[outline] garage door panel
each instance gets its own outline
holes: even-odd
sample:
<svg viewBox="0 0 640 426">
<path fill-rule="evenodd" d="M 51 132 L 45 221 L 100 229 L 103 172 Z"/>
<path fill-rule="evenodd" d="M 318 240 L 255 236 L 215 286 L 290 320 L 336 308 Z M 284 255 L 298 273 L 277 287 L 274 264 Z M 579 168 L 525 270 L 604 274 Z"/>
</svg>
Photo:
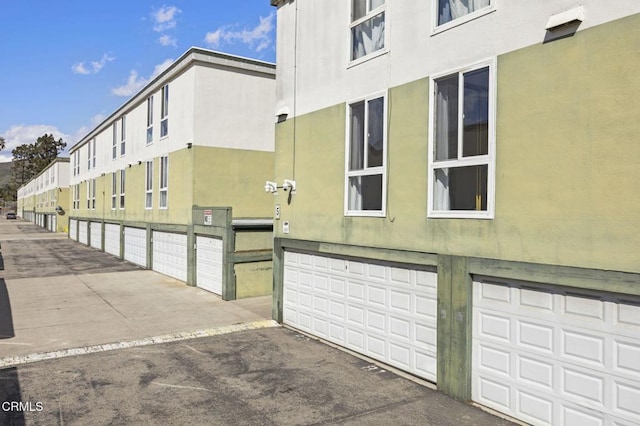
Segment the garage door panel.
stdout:
<svg viewBox="0 0 640 426">
<path fill-rule="evenodd" d="M 196 236 L 196 285 L 201 288 L 219 295 L 222 295 L 223 265 L 223 248 L 222 239 L 218 238 L 201 236 Z"/>
<path fill-rule="evenodd" d="M 637 300 L 627 297 L 619 299 L 612 295 L 561 291 L 517 283 L 510 285 L 475 281 L 474 286 L 473 322 L 472 397 L 475 401 L 525 421 L 535 424 L 640 424 L 640 328 L 633 323 L 640 323 L 640 312 Z"/>
<path fill-rule="evenodd" d="M 340 345 L 433 381 L 436 377 L 436 318 L 437 296 L 433 286 L 438 281 L 426 272 L 368 263 L 286 251 L 284 266 L 284 322 Z M 434 311 L 426 314 L 430 306 Z"/>
<path fill-rule="evenodd" d="M 85 221 L 78 221 L 78 241 L 81 243 L 86 244 L 88 243 L 88 239 L 87 222 Z"/>
<path fill-rule="evenodd" d="M 120 225 L 107 223 L 105 226 L 105 252 L 106 252 L 115 256 L 120 256 Z"/>
<path fill-rule="evenodd" d="M 96 222 L 92 222 L 90 225 L 90 234 L 91 238 L 90 239 L 91 247 L 97 248 L 100 249 L 102 241 L 101 240 L 102 236 L 101 223 Z"/>
<path fill-rule="evenodd" d="M 72 218 L 69 222 L 69 236 L 71 240 L 77 241 L 77 221 L 73 219 Z"/>
<path fill-rule="evenodd" d="M 186 234 L 182 234 L 153 231 L 153 270 L 183 281 L 187 281 L 187 238 Z"/>
<path fill-rule="evenodd" d="M 147 230 L 143 228 L 124 227 L 124 258 L 128 261 L 147 268 Z"/>
</svg>

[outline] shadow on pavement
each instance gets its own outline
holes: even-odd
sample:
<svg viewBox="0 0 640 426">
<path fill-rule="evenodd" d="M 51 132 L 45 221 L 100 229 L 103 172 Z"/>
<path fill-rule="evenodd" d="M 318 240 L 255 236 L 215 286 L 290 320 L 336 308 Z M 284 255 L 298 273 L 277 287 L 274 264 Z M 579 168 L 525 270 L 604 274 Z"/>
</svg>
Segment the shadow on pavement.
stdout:
<svg viewBox="0 0 640 426">
<path fill-rule="evenodd" d="M 17 368 L 0 369 L 0 405 L 0 425 L 25 425 L 24 408 L 21 404 L 22 398 Z"/>
<path fill-rule="evenodd" d="M 5 339 L 15 337 L 13 323 L 11 306 L 8 292 L 4 278 L 0 278 L 0 339 Z"/>
</svg>

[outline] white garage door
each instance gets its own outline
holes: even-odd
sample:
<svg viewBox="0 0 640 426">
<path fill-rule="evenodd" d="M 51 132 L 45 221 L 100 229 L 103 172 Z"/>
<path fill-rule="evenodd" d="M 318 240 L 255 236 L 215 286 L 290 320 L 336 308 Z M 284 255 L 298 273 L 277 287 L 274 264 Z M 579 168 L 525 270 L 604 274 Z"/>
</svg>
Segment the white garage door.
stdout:
<svg viewBox="0 0 640 426">
<path fill-rule="evenodd" d="M 88 244 L 88 237 L 87 222 L 85 221 L 78 221 L 78 241 L 84 244 Z"/>
<path fill-rule="evenodd" d="M 56 215 L 52 215 L 51 218 L 52 228 L 52 232 L 57 232 L 57 217 Z"/>
<path fill-rule="evenodd" d="M 120 225 L 107 223 L 105 226 L 105 252 L 106 252 L 118 257 L 120 256 Z"/>
<path fill-rule="evenodd" d="M 187 238 L 186 234 L 182 234 L 153 231 L 153 270 L 186 282 L 187 280 Z"/>
<path fill-rule="evenodd" d="M 146 261 L 147 259 L 147 234 L 146 229 L 142 228 L 124 227 L 124 259 L 144 267 L 147 267 Z"/>
<path fill-rule="evenodd" d="M 541 425 L 622 425 L 640 424 L 640 301 L 626 298 L 600 297 L 574 292 L 552 292 L 540 287 L 514 284 L 510 286 L 488 282 L 474 282 L 472 396 L 475 401 L 532 424 Z"/>
<path fill-rule="evenodd" d="M 71 219 L 69 222 L 69 236 L 71 240 L 77 241 L 77 220 Z"/>
<path fill-rule="evenodd" d="M 98 222 L 90 222 L 90 246 L 98 249 L 101 249 L 102 239 L 102 224 Z"/>
<path fill-rule="evenodd" d="M 435 272 L 419 271 L 286 251 L 284 255 L 284 323 L 426 379 L 436 382 L 437 304 L 437 276 Z"/>
<path fill-rule="evenodd" d="M 196 239 L 197 254 L 196 259 L 196 280 L 197 286 L 204 289 L 219 295 L 222 293 L 222 274 L 223 262 L 222 239 L 202 236 L 197 236 Z"/>
</svg>

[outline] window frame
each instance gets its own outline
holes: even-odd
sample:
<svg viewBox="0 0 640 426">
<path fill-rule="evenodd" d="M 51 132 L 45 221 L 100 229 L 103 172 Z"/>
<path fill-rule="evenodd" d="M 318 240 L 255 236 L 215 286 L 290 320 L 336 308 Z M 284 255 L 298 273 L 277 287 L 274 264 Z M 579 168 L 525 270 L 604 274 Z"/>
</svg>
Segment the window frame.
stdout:
<svg viewBox="0 0 640 426">
<path fill-rule="evenodd" d="M 497 78 L 497 62 L 494 57 L 480 62 L 476 62 L 468 66 L 432 75 L 429 79 L 429 120 L 428 149 L 428 193 L 427 218 L 485 219 L 495 219 L 495 206 L 496 120 Z M 483 68 L 489 69 L 488 118 L 489 122 L 488 129 L 487 154 L 474 156 L 463 157 L 461 148 L 462 128 L 462 117 L 464 105 L 464 89 L 464 83 L 460 84 L 458 90 L 458 158 L 452 159 L 435 161 L 435 140 L 436 88 L 435 81 L 458 73 L 459 79 L 463 74 L 475 71 Z M 487 165 L 487 210 L 436 210 L 434 206 L 435 182 L 435 170 L 440 169 L 465 167 Z"/>
<path fill-rule="evenodd" d="M 92 168 L 96 168 L 96 138 L 94 137 L 91 142 L 93 146 L 92 149 Z"/>
<path fill-rule="evenodd" d="M 111 210 L 116 210 L 117 208 L 117 203 L 118 199 L 117 194 L 118 185 L 117 178 L 117 171 L 113 171 L 115 172 L 112 172 L 112 177 L 111 204 Z"/>
<path fill-rule="evenodd" d="M 146 145 L 149 145 L 153 143 L 153 104 L 154 96 L 152 95 L 147 98 L 147 116 L 146 139 Z"/>
<path fill-rule="evenodd" d="M 388 90 L 371 94 L 367 96 L 350 100 L 346 103 L 345 130 L 345 149 L 344 172 L 344 216 L 355 217 L 386 217 L 387 203 L 387 167 L 388 145 L 387 126 L 388 128 Z M 379 98 L 383 98 L 383 151 L 382 166 L 368 167 L 364 166 L 362 170 L 349 171 L 349 165 L 351 154 L 350 148 L 351 144 L 351 106 L 363 101 L 365 105 L 370 101 Z M 372 176 L 382 174 L 382 197 L 381 210 L 353 210 L 349 209 L 349 178 L 360 176 Z M 365 107 L 365 121 L 364 123 L 365 133 L 368 126 L 368 111 Z M 366 166 L 367 157 L 367 149 L 364 149 L 364 157 L 363 162 Z M 367 141 L 364 139 L 364 148 L 367 148 Z"/>
<path fill-rule="evenodd" d="M 116 160 L 118 157 L 118 149 L 117 128 L 117 123 L 115 120 L 112 125 L 112 131 L 113 135 L 112 140 L 112 160 Z"/>
<path fill-rule="evenodd" d="M 126 114 L 124 114 L 119 120 L 121 125 L 120 140 L 120 157 L 122 157 L 126 155 Z"/>
<path fill-rule="evenodd" d="M 90 170 L 91 168 L 92 150 L 91 142 L 90 140 L 87 144 L 87 170 Z"/>
<path fill-rule="evenodd" d="M 125 186 L 126 180 L 126 171 L 124 168 L 120 170 L 120 175 L 119 196 L 119 210 L 124 210 L 125 208 L 125 194 L 126 184 Z"/>
<path fill-rule="evenodd" d="M 149 210 L 153 208 L 153 160 L 145 161 L 145 210 Z"/>
<path fill-rule="evenodd" d="M 489 0 L 490 4 L 487 6 L 450 21 L 442 24 L 438 24 L 439 12 L 439 0 L 432 0 L 432 7 L 433 20 L 432 25 L 432 35 L 440 33 L 464 24 L 468 22 L 493 12 L 496 10 L 496 4 L 498 0 Z"/>
<path fill-rule="evenodd" d="M 169 107 L 169 84 L 165 84 L 161 89 L 161 110 L 160 133 L 160 139 L 168 138 L 168 129 Z"/>
<path fill-rule="evenodd" d="M 353 18 L 353 0 L 351 0 L 348 29 L 349 33 L 348 40 L 349 38 L 348 49 L 349 67 L 362 63 L 388 52 L 389 37 L 388 22 L 388 9 L 390 0 L 384 0 L 384 3 L 374 9 L 370 9 L 371 3 L 372 0 L 366 0 L 366 7 L 367 11 L 364 16 L 355 20 Z M 377 16 L 382 14 L 384 15 L 384 36 L 383 47 L 379 49 L 364 55 L 357 58 L 353 58 L 353 31 L 355 27 L 375 18 Z"/>
<path fill-rule="evenodd" d="M 159 179 L 159 209 L 168 209 L 168 156 L 160 156 Z M 163 201 L 163 193 L 164 195 L 164 204 Z"/>
</svg>

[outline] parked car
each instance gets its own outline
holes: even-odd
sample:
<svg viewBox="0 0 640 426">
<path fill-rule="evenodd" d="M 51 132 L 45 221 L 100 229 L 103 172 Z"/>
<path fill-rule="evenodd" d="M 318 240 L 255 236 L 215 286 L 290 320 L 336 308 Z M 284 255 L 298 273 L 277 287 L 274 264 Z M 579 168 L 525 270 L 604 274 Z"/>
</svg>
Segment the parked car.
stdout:
<svg viewBox="0 0 640 426">
<path fill-rule="evenodd" d="M 6 215 L 6 219 L 16 219 L 17 217 L 16 218 L 16 213 L 14 212 L 7 212 Z"/>
</svg>

